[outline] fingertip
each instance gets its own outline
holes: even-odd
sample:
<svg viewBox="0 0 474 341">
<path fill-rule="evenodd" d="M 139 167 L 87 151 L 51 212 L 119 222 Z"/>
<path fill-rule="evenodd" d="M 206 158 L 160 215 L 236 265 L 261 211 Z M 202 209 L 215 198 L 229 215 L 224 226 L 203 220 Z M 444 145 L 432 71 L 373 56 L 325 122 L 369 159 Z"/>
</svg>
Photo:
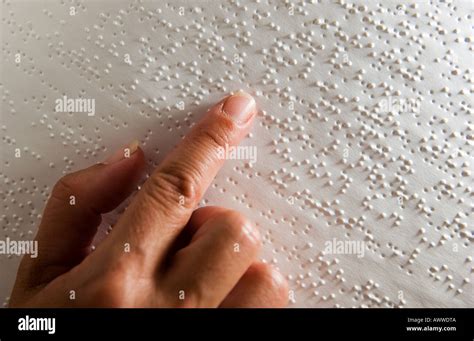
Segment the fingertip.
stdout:
<svg viewBox="0 0 474 341">
<path fill-rule="evenodd" d="M 257 108 L 255 99 L 249 94 L 241 90 L 227 97 L 223 103 L 222 108 L 222 112 L 232 119 L 236 124 L 240 125 L 244 125 L 250 121 L 255 116 L 257 112 Z"/>
<path fill-rule="evenodd" d="M 265 278 L 270 280 L 268 286 L 274 291 L 278 291 L 281 295 L 279 296 L 287 296 L 286 294 L 288 291 L 288 282 L 280 271 L 276 266 L 270 265 L 266 263 L 261 262 L 257 262 L 252 264 L 248 271 L 254 274 L 255 277 L 260 279 Z"/>
<path fill-rule="evenodd" d="M 114 172 L 118 169 L 128 169 L 136 171 L 142 170 L 145 165 L 145 156 L 144 152 L 140 146 L 138 140 L 135 140 L 127 145 L 117 150 L 100 164 L 107 166 L 105 168 L 110 170 Z"/>
<path fill-rule="evenodd" d="M 285 307 L 288 303 L 288 294 L 289 286 L 287 281 L 283 275 L 277 267 L 264 263 L 254 263 L 251 268 L 253 269 L 255 279 L 265 284 L 266 289 L 269 294 L 268 296 L 272 303 L 271 306 L 276 307 Z"/>
<path fill-rule="evenodd" d="M 270 271 L 273 282 L 274 287 L 277 293 L 277 300 L 279 304 L 280 302 L 280 306 L 286 306 L 288 303 L 288 297 L 289 287 L 288 283 L 286 279 L 277 267 L 271 266 L 271 271 Z"/>
<path fill-rule="evenodd" d="M 138 140 L 135 139 L 126 145 L 116 150 L 101 163 L 107 165 L 118 163 L 125 160 L 141 154 L 143 158 L 143 152 L 140 147 Z"/>
<path fill-rule="evenodd" d="M 131 157 L 134 161 L 135 164 L 137 168 L 143 168 L 145 165 L 145 154 L 141 147 L 138 146 L 136 150 L 131 156 Z"/>
</svg>

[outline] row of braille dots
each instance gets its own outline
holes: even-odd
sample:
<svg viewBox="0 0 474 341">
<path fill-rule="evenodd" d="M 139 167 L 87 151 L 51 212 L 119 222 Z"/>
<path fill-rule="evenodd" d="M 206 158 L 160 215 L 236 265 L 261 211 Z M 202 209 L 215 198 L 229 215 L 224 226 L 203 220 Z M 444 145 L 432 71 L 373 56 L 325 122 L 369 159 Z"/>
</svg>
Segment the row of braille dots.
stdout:
<svg viewBox="0 0 474 341">
<path fill-rule="evenodd" d="M 306 258 L 303 254 L 303 252 L 311 252 L 313 248 L 313 242 L 306 242 L 302 248 L 297 245 L 293 245 L 290 249 L 288 246 L 282 245 L 275 247 L 273 247 L 272 252 L 275 255 L 280 255 L 288 261 L 294 259 L 298 260 Z M 281 226 L 286 227 L 284 229 L 280 228 L 275 229 L 267 228 L 263 238 L 266 243 L 275 244 L 275 237 L 273 236 L 273 232 L 280 234 L 289 225 L 293 228 L 297 225 L 297 218 L 292 216 L 291 220 L 288 218 L 280 218 L 281 223 L 282 222 Z M 302 270 L 310 264 L 314 264 L 314 258 L 309 258 L 312 260 L 304 263 L 299 264 L 299 268 Z M 306 224 L 303 233 L 307 235 L 311 229 L 311 225 Z M 264 212 L 266 211 L 262 211 L 262 215 L 267 219 L 272 218 Z M 292 233 L 292 235 L 299 235 L 299 229 L 292 229 L 296 233 Z M 272 258 L 272 263 L 277 263 L 276 258 Z M 275 222 L 278 223 L 278 219 L 275 219 Z M 269 226 L 264 224 L 261 226 Z M 279 237 L 283 237 L 282 235 Z"/>
<path fill-rule="evenodd" d="M 379 284 L 371 280 L 369 280 L 364 286 L 354 285 L 350 291 L 355 293 L 353 300 L 367 299 L 371 302 L 366 306 L 379 306 L 383 305 L 391 307 L 395 306 L 388 296 L 382 298 L 372 292 L 375 289 L 379 288 Z M 319 271 L 322 271 L 323 275 L 321 277 L 331 276 L 331 283 L 340 283 L 342 284 L 346 282 L 345 278 L 343 276 L 344 271 L 341 267 L 335 271 L 327 267 L 331 265 L 337 264 L 340 262 L 337 258 L 331 261 L 328 260 L 324 261 L 321 255 L 318 259 L 320 263 Z M 318 298 L 324 302 L 335 298 L 337 296 L 334 292 L 328 295 L 320 295 L 320 287 L 326 284 L 326 279 L 320 278 L 316 281 L 313 281 L 308 285 L 316 290 L 313 291 L 313 296 Z M 295 279 L 292 274 L 287 276 L 290 281 L 294 280 L 299 287 L 304 289 L 309 287 L 303 279 L 313 277 L 311 271 L 310 271 L 305 274 L 299 274 Z M 407 303 L 405 300 L 401 300 L 398 304 L 398 306 L 402 306 Z M 343 287 L 339 291 L 342 295 L 347 291 Z M 323 269 L 327 269 L 324 272 Z"/>
<path fill-rule="evenodd" d="M 331 201 L 320 201 L 314 198 L 309 190 L 310 189 L 305 189 L 301 192 L 297 191 L 292 195 L 296 200 L 300 201 L 299 207 L 301 210 L 316 209 L 312 216 L 317 219 L 319 216 L 316 212 L 321 213 L 325 218 L 328 226 L 334 224 L 340 225 L 350 230 L 356 228 L 363 230 L 366 216 L 362 215 L 359 217 L 352 217 L 346 218 L 344 210 L 340 208 L 341 202 L 338 198 Z M 333 217 L 332 221 L 327 219 Z"/>
<path fill-rule="evenodd" d="M 74 130 L 72 126 L 66 125 L 65 121 L 59 123 L 59 115 L 52 118 L 57 124 L 61 124 L 65 129 L 58 134 L 62 141 L 62 146 L 68 146 L 70 145 L 76 147 L 75 152 L 79 156 L 82 152 L 85 159 L 95 158 L 106 149 L 103 147 L 98 144 L 94 144 L 92 148 L 89 143 L 85 143 L 85 136 L 83 133 L 78 139 L 74 139 Z M 43 114 L 39 121 L 43 125 L 50 131 L 49 136 L 51 139 L 55 139 L 56 135 L 54 132 L 55 129 L 51 123 L 49 123 L 49 118 L 47 114 Z M 63 173 L 66 173 L 71 171 L 74 165 L 74 161 L 65 156 L 63 159 L 66 164 Z M 113 115 L 109 115 L 109 118 L 101 117 L 101 122 L 106 120 L 109 124 L 111 119 L 113 121 Z M 84 128 L 82 124 L 74 124 L 78 131 L 82 131 Z M 50 161 L 49 166 L 51 168 L 55 168 L 55 163 Z M 81 144 L 86 144 L 88 148 L 80 149 Z M 101 131 L 97 127 L 93 130 L 97 134 Z M 97 136 L 96 141 L 101 142 L 101 137 Z M 37 125 L 34 121 L 31 127 L 36 127 Z M 42 156 L 37 155 L 36 159 L 40 160 Z M 73 113 L 68 115 L 72 117 Z"/>
<path fill-rule="evenodd" d="M 447 184 L 446 180 L 442 179 L 438 183 L 430 187 L 423 188 L 423 193 L 433 193 L 438 194 L 436 198 L 439 202 L 444 198 L 440 195 L 442 194 L 444 195 L 446 199 L 454 199 L 458 198 L 456 203 L 457 204 L 464 204 L 465 202 L 463 197 L 466 193 L 471 193 L 472 191 L 470 187 L 466 187 L 462 181 L 458 182 L 454 188 L 452 185 Z M 434 209 L 433 207 L 426 207 L 426 200 L 422 197 L 415 207 L 423 213 L 429 218 Z M 463 196 L 458 197 L 455 192 L 456 189 L 463 192 Z M 413 199 L 418 199 L 419 195 L 415 192 L 412 196 Z"/>
<path fill-rule="evenodd" d="M 450 240 L 454 238 L 454 234 L 452 232 L 448 234 L 449 233 L 443 233 L 440 237 L 438 241 L 439 242 L 432 241 L 430 242 L 428 238 L 426 236 L 426 229 L 425 227 L 421 227 L 418 231 L 417 235 L 418 235 L 420 239 L 419 242 L 421 244 L 426 244 L 430 248 L 440 247 L 446 243 L 446 241 Z M 467 241 L 469 237 L 469 233 L 464 230 L 460 230 L 460 235 L 462 238 L 466 238 Z M 436 229 L 437 231 L 441 231 L 441 227 L 444 227 L 449 228 L 451 225 L 445 221 L 441 226 L 437 226 Z M 460 223 L 464 226 L 466 224 L 464 223 Z M 455 219 L 459 219 L 457 215 Z"/>
<path fill-rule="evenodd" d="M 227 19 L 222 20 L 224 25 L 219 26 L 219 23 L 206 22 L 205 18 L 201 17 L 199 20 L 195 19 L 191 25 L 184 24 L 175 30 L 178 34 L 182 28 L 184 31 L 193 30 L 197 31 L 197 35 L 192 41 L 188 42 L 187 36 L 183 35 L 181 39 L 182 43 L 176 44 L 177 38 L 171 39 L 175 41 L 174 46 L 170 48 L 171 53 L 176 52 L 174 48 L 185 46 L 194 47 L 200 52 L 197 56 L 205 62 L 210 62 L 214 63 L 221 62 L 225 65 L 235 67 L 234 74 L 238 74 L 245 75 L 242 62 L 247 58 L 247 53 L 243 50 L 246 46 L 250 47 L 254 44 L 250 38 L 251 32 L 244 27 L 247 25 L 244 21 L 232 24 L 232 29 L 233 33 L 229 33 L 229 38 L 236 38 L 237 42 L 235 46 L 240 62 L 236 62 L 234 53 L 232 56 L 225 54 L 225 49 L 221 42 L 223 40 L 227 40 L 221 34 L 225 29 L 229 20 Z M 206 23 L 203 26 L 199 21 Z M 205 33 L 210 31 L 212 34 Z"/>
<path fill-rule="evenodd" d="M 137 71 L 143 74 L 149 73 L 148 69 L 151 63 L 156 63 L 158 52 L 153 50 L 149 43 L 151 39 L 143 36 L 137 39 L 142 44 L 138 49 L 140 54 L 144 55 L 144 62 L 138 64 L 139 69 Z M 124 48 L 131 43 L 130 42 L 126 42 L 122 39 L 115 43 L 110 43 L 110 47 L 107 49 L 108 53 L 117 59 L 119 64 L 127 64 L 131 66 L 134 64 L 130 49 Z M 103 25 L 94 25 L 94 29 L 98 31 L 94 44 L 103 49 L 108 48 L 104 42 L 104 37 L 102 33 L 98 33 L 103 30 Z M 84 31 L 89 35 L 86 37 L 86 41 L 90 41 L 94 38 L 90 35 L 91 31 L 87 26 Z M 107 67 L 103 70 L 105 74 L 111 73 L 110 72 L 112 65 L 111 63 L 107 63 Z M 120 31 L 121 36 L 126 36 L 128 32 L 124 29 Z M 160 46 L 159 49 L 162 53 L 166 53 L 164 47 Z M 130 58 L 124 58 L 125 54 L 130 54 Z M 174 45 L 178 46 L 179 42 L 175 42 Z M 97 56 L 93 56 L 98 60 Z M 113 36 L 116 36 L 115 31 Z"/>
<path fill-rule="evenodd" d="M 428 268 L 427 273 L 428 271 L 428 276 L 437 282 L 441 282 L 444 285 L 448 283 L 447 288 L 449 290 L 453 290 L 457 296 L 463 293 L 463 287 L 470 284 L 470 277 L 464 277 L 461 282 L 460 286 L 456 287 L 456 286 L 453 282 L 454 277 L 448 272 L 449 268 L 447 264 L 443 264 L 440 268 L 436 266 L 432 266 Z M 472 264 L 472 258 L 473 257 L 469 256 L 465 259 L 465 263 Z"/>
<path fill-rule="evenodd" d="M 435 167 L 436 160 L 441 160 L 443 155 L 447 155 L 446 159 L 445 159 L 443 164 L 437 164 L 436 168 L 446 174 L 450 174 L 452 178 L 456 178 L 460 176 L 470 178 L 471 176 L 471 172 L 469 162 L 465 160 L 464 155 L 464 149 L 460 148 L 457 153 L 452 153 L 452 147 L 446 140 L 441 147 L 433 140 L 433 145 L 428 145 L 426 142 L 426 138 L 423 138 L 420 144 L 421 144 L 419 148 L 422 153 L 427 154 L 423 159 L 424 162 L 429 164 Z M 462 164 L 457 166 L 455 159 L 460 157 L 464 158 L 463 159 Z"/>
<path fill-rule="evenodd" d="M 409 255 L 405 262 L 406 263 L 401 264 L 400 267 L 402 269 L 406 269 L 408 275 L 412 275 L 413 274 L 413 270 L 408 268 L 409 266 L 414 264 L 416 259 L 420 254 L 421 253 L 421 249 L 419 248 L 415 248 Z M 400 250 L 395 250 L 392 256 L 395 254 L 396 256 L 400 256 L 401 255 L 397 252 Z M 404 257 L 406 254 L 404 251 L 403 253 Z"/>
<path fill-rule="evenodd" d="M 334 284 L 331 279 L 327 279 L 319 278 L 316 280 L 314 280 L 312 272 L 310 270 L 305 274 L 301 274 L 296 277 L 295 282 L 298 287 L 304 290 L 311 290 L 312 288 L 311 297 L 312 299 L 316 299 L 320 302 L 327 302 L 335 299 L 338 295 L 334 292 L 324 294 L 320 291 L 327 291 L 324 287 L 327 285 L 328 281 Z M 337 282 L 346 282 L 345 278 L 342 277 L 343 269 L 338 269 L 334 277 Z M 345 294 L 345 289 L 342 288 L 338 291 L 342 294 Z M 307 278 L 311 283 L 307 283 L 303 280 Z M 293 300 L 291 303 L 295 303 Z"/>
<path fill-rule="evenodd" d="M 321 167 L 326 167 L 326 161 L 321 161 L 317 166 L 307 158 L 303 160 L 293 163 L 293 167 L 299 168 L 303 165 L 309 165 L 308 174 L 316 178 L 331 178 L 331 172 L 326 172 L 322 175 L 316 171 Z M 275 146 L 274 153 L 278 155 L 282 155 L 284 160 L 288 162 L 294 162 L 293 157 L 289 155 L 292 153 L 291 149 L 287 147 L 281 151 L 277 146 L 280 144 L 287 145 L 291 138 L 283 136 L 273 140 L 271 144 Z M 332 151 L 336 151 L 341 141 L 335 138 L 329 145 L 322 148 L 321 151 L 312 155 L 316 159 L 322 159 L 320 158 L 326 156 Z M 345 170 L 342 170 L 341 175 L 341 179 L 345 181 L 341 190 L 343 194 L 352 181 L 352 179 L 348 177 Z M 305 144 L 310 143 L 311 148 L 314 148 L 309 136 L 304 134 L 305 135 L 301 138 L 304 142 L 300 149 L 305 151 Z M 292 175 L 290 174 L 290 180 L 299 180 L 297 175 Z M 326 185 L 333 186 L 333 180 L 329 179 Z M 273 175 L 277 174 L 275 171 Z"/>
<path fill-rule="evenodd" d="M 414 201 L 414 205 L 413 207 L 417 210 L 419 214 L 424 214 L 427 218 L 431 217 L 431 216 L 435 209 L 432 207 L 426 205 L 426 199 L 419 196 L 417 192 L 410 195 L 398 195 L 394 196 L 394 199 L 398 200 L 402 198 L 404 203 L 399 206 L 403 209 L 407 206 L 405 204 L 410 201 Z M 383 200 L 386 198 L 386 194 L 377 193 L 370 196 L 365 196 L 363 203 L 364 207 L 366 207 L 370 210 L 373 210 L 373 205 L 368 203 L 370 200 L 374 200 L 378 199 Z M 387 217 L 391 218 L 395 218 L 394 225 L 392 226 L 400 226 L 403 216 L 394 211 L 389 217 L 386 213 L 382 212 L 378 217 L 380 219 L 386 219 Z"/>
<path fill-rule="evenodd" d="M 456 204 L 463 204 L 465 200 L 464 199 L 464 195 L 470 192 L 470 189 L 465 187 L 463 183 L 458 182 L 454 185 L 447 182 L 446 179 L 441 179 L 438 183 L 432 186 L 429 191 L 437 194 L 436 199 L 440 201 L 444 199 L 451 200 L 456 200 Z M 462 172 L 463 176 L 470 176 L 470 170 L 464 169 Z M 461 192 L 462 196 L 458 197 L 458 194 L 456 194 L 456 191 Z"/>
<path fill-rule="evenodd" d="M 45 84 L 44 72 L 35 65 L 35 61 L 33 57 L 29 56 L 26 52 L 21 52 L 20 48 L 16 50 L 16 51 L 3 49 L 6 50 L 5 54 L 9 56 L 12 60 L 10 62 L 23 72 L 25 75 L 40 79 L 41 79 L 41 84 Z M 19 55 L 20 59 L 18 63 L 16 59 Z M 8 46 L 8 42 L 6 42 L 4 46 Z M 7 62 L 7 60 L 4 61 Z"/>
<path fill-rule="evenodd" d="M 339 21 L 334 21 L 330 24 L 327 19 L 314 19 L 313 24 L 319 25 L 322 30 L 326 30 L 329 25 L 336 27 L 338 30 L 334 37 L 341 39 L 344 43 L 349 40 L 349 36 L 343 32 L 339 26 Z M 363 22 L 373 25 L 377 31 L 382 32 L 389 33 L 389 28 L 380 20 L 373 19 L 374 14 L 379 17 L 374 11 L 370 11 L 367 15 L 362 18 Z M 358 43 L 357 45 L 357 41 L 361 37 L 357 35 L 356 39 L 351 39 L 353 45 L 359 48 L 362 48 L 362 44 Z M 401 14 L 406 12 L 406 9 L 403 7 L 399 8 L 394 12 L 397 16 Z M 359 11 L 355 8 L 351 8 L 347 10 L 352 16 Z M 359 12 L 364 12 L 368 9 L 364 6 L 359 6 L 362 10 Z M 385 10 L 383 8 L 379 8 L 378 11 L 379 13 Z M 346 20 L 350 17 L 347 13 L 344 17 Z M 367 38 L 368 34 L 367 31 L 363 33 Z M 391 11 L 389 8 L 388 10 L 389 14 Z M 392 31 L 397 32 L 397 30 L 395 29 Z"/>
<path fill-rule="evenodd" d="M 286 189 L 289 187 L 289 183 L 292 182 L 296 182 L 299 180 L 299 176 L 288 170 L 284 167 L 279 168 L 278 170 L 274 169 L 270 172 L 269 177 L 270 182 L 276 186 L 276 189 L 283 190 L 281 189 Z"/>
<path fill-rule="evenodd" d="M 316 269 L 322 274 L 316 278 L 311 270 L 297 274 L 299 275 L 288 274 L 287 278 L 290 283 L 294 282 L 297 288 L 304 289 L 314 288 L 313 296 L 318 297 L 324 301 L 335 298 L 335 294 L 328 296 L 320 296 L 319 290 L 320 290 L 333 278 L 328 278 L 328 276 L 333 275 L 332 277 L 337 278 L 338 281 L 345 282 L 345 280 L 342 276 L 344 270 L 338 269 L 335 274 L 329 267 L 338 264 L 339 260 L 336 258 L 330 261 L 324 259 L 323 254 L 318 254 L 316 258 L 311 258 L 311 264 L 320 264 Z M 295 250 L 290 250 L 288 259 L 290 260 L 297 255 Z M 293 298 L 290 303 L 294 303 L 296 302 Z M 327 277 L 326 279 L 322 277 Z"/>
<path fill-rule="evenodd" d="M 35 65 L 34 66 L 35 61 L 33 57 L 27 56 L 27 52 L 22 52 L 18 49 L 19 50 L 14 51 L 7 49 L 9 42 L 4 42 L 2 49 L 3 53 L 15 59 L 16 53 L 20 54 L 21 59 L 21 63 L 15 63 L 16 67 L 22 67 L 22 72 L 29 76 L 32 76 L 38 80 L 40 84 L 45 85 L 51 90 L 59 94 L 58 88 L 51 83 L 47 82 L 45 77 L 45 73 Z M 46 95 L 39 97 L 32 95 L 31 99 L 36 102 L 38 99 L 38 104 L 35 110 L 40 111 L 46 101 Z M 11 108 L 10 112 L 13 114 L 17 111 L 13 106 L 13 101 L 8 101 Z M 3 98 L 9 94 L 9 90 L 4 88 L 4 94 Z M 28 100 L 25 97 L 24 102 L 28 104 Z"/>
<path fill-rule="evenodd" d="M 67 125 L 65 121 L 59 122 L 59 116 L 52 117 L 57 126 L 62 125 L 61 131 L 58 135 L 62 140 L 62 145 L 66 147 L 70 145 L 76 147 L 75 152 L 78 156 L 82 150 L 78 148 L 83 144 L 90 146 L 90 143 L 85 141 L 85 135 L 83 134 L 75 140 L 74 137 L 74 131 L 83 131 L 84 127 L 82 124 L 74 123 L 74 130 L 71 125 Z M 90 157 L 94 158 L 98 156 L 100 152 L 104 151 L 106 147 L 102 147 L 98 144 L 94 144 L 93 148 L 86 148 L 85 151 L 84 158 L 87 159 Z M 51 131 L 48 136 L 52 139 L 56 138 L 55 129 L 49 121 L 48 115 L 43 114 L 39 121 L 40 124 L 47 127 L 46 128 Z M 65 156 L 63 159 L 66 164 L 65 169 L 66 172 L 70 171 L 74 165 L 74 161 Z M 97 134 L 100 133 L 100 129 L 96 126 L 93 131 Z M 50 162 L 48 167 L 55 168 L 55 162 Z M 99 142 L 103 139 L 98 135 L 94 141 Z M 31 125 L 33 128 L 37 127 L 37 123 L 32 121 Z M 69 117 L 72 118 L 73 114 L 69 113 Z M 102 116 L 101 121 L 105 120 Z M 113 118 L 113 114 L 111 118 Z"/>
<path fill-rule="evenodd" d="M 304 246 L 300 247 L 294 244 L 291 248 L 286 246 L 288 243 L 274 247 L 273 246 L 272 253 L 274 256 L 271 261 L 274 265 L 278 263 L 278 259 L 286 261 L 290 264 L 299 261 L 298 268 L 302 272 L 306 268 L 312 268 L 312 267 L 316 260 L 312 255 L 313 246 L 313 242 L 306 242 Z M 277 232 L 279 238 L 286 238 L 282 233 L 283 229 L 281 227 L 275 230 L 271 229 L 267 229 L 268 231 L 264 237 L 265 243 L 275 244 L 275 237 L 273 236 L 273 232 Z M 297 229 L 293 228 L 297 225 L 296 219 L 289 223 L 292 228 L 292 235 L 297 236 L 301 232 L 299 228 Z M 305 230 L 303 230 L 303 234 L 307 235 L 312 226 L 306 224 Z M 293 277 L 290 273 L 287 278 L 291 280 Z M 309 251 L 310 255 L 308 259 L 306 255 Z M 265 222 L 262 226 L 269 226 Z M 281 225 L 286 227 L 287 223 Z M 297 269 L 293 265 L 293 270 Z M 320 261 L 323 258 L 318 257 Z"/>
<path fill-rule="evenodd" d="M 291 149 L 287 147 L 281 151 L 277 146 L 280 144 L 286 145 L 291 139 L 281 135 L 280 138 L 273 140 L 271 144 L 275 147 L 273 153 L 278 155 L 282 155 L 283 159 L 288 162 L 294 162 Z M 311 165 L 308 171 L 310 175 L 319 178 L 320 174 L 316 172 L 317 168 L 307 157 L 306 159 L 297 161 L 293 163 L 292 167 L 300 168 L 303 165 Z M 319 156 L 323 156 L 328 155 L 329 152 L 337 149 L 337 145 L 341 142 L 338 140 L 334 140 L 329 146 L 322 148 L 321 152 Z M 285 179 L 280 180 L 275 178 L 280 172 L 287 173 L 285 168 L 278 171 L 273 171 L 271 175 L 271 180 L 275 181 L 280 186 L 283 188 L 287 187 Z M 341 190 L 343 193 L 347 189 L 352 181 L 344 172 L 341 177 L 345 182 Z M 300 149 L 305 150 L 307 144 L 310 143 L 311 148 L 315 148 L 313 144 L 309 139 L 310 136 L 306 135 L 300 138 L 304 141 L 303 147 L 302 145 Z M 291 172 L 288 172 L 286 180 L 292 181 L 297 181 L 299 177 Z M 330 174 L 331 173 L 326 173 L 321 176 L 330 178 Z M 334 182 L 330 179 L 328 181 L 328 185 L 332 186 Z M 314 155 L 316 159 L 321 158 L 316 155 Z"/>
<path fill-rule="evenodd" d="M 78 75 L 85 78 L 89 82 L 101 79 L 102 74 L 100 72 L 98 67 L 93 64 L 98 62 L 100 58 L 96 55 L 90 57 L 85 47 L 80 47 L 78 51 L 74 49 L 70 50 L 65 49 L 63 41 L 59 41 L 56 46 L 51 42 L 47 44 L 51 51 L 48 56 L 51 60 L 56 56 L 58 59 L 57 63 L 67 70 L 72 70 L 74 71 L 79 70 Z"/>
<path fill-rule="evenodd" d="M 395 301 L 392 301 L 389 296 L 386 295 L 382 297 L 375 292 L 380 288 L 380 284 L 370 279 L 363 285 L 353 285 L 350 290 L 353 294 L 353 300 L 356 301 L 367 300 L 369 304 L 361 303 L 358 307 L 362 308 L 375 307 L 395 307 L 399 308 L 404 307 L 407 303 L 406 299 L 402 298 Z"/>
<path fill-rule="evenodd" d="M 262 173 L 260 170 L 256 169 L 254 165 L 250 162 L 245 162 L 243 167 L 239 165 L 234 166 L 233 169 L 234 172 L 239 175 L 240 178 L 244 177 L 248 179 L 257 179 L 262 177 Z M 237 182 L 234 180 L 236 185 Z"/>
<path fill-rule="evenodd" d="M 467 249 L 470 245 L 472 237 L 472 232 L 467 229 L 467 223 L 460 221 L 460 217 L 463 216 L 463 212 L 458 212 L 452 222 L 448 220 L 444 220 L 440 225 L 436 227 L 436 230 L 440 232 L 442 228 L 448 229 L 448 233 L 442 234 L 437 244 L 433 242 L 430 243 L 430 247 L 439 246 L 445 244 L 446 241 L 455 239 L 456 234 L 457 237 L 464 241 L 464 245 Z"/>
<path fill-rule="evenodd" d="M 15 213 L 9 214 L 3 213 L 1 217 L 2 223 L 2 229 L 6 230 L 10 228 L 11 232 L 14 233 L 20 232 L 20 237 L 26 236 L 24 230 L 27 227 L 25 219 L 27 215 L 29 219 L 29 226 L 34 229 L 41 218 L 41 213 L 37 212 L 36 205 L 43 206 L 49 195 L 49 187 L 45 185 L 41 188 L 37 186 L 36 178 L 32 177 L 28 179 L 23 178 L 17 180 L 9 178 L 5 175 L 1 174 L 4 183 L 9 189 L 1 193 L 3 202 L 4 212 L 9 212 L 11 208 L 16 207 L 19 211 L 27 210 L 27 212 L 20 215 Z M 33 233 L 31 229 L 26 232 L 29 236 Z M 20 195 L 27 199 L 26 201 L 21 199 Z"/>
<path fill-rule="evenodd" d="M 278 139 L 271 142 L 274 146 L 280 143 L 285 143 L 298 140 L 298 138 L 306 129 L 300 120 L 304 119 L 304 115 L 299 115 L 294 112 L 292 116 L 288 116 L 283 119 L 275 115 L 270 114 L 265 110 L 261 110 L 260 115 L 260 124 L 267 129 L 272 129 L 278 130 Z M 283 109 L 276 109 L 275 112 L 281 112 Z M 283 134 L 281 130 L 287 132 L 287 134 Z M 296 134 L 296 136 L 292 136 Z"/>
<path fill-rule="evenodd" d="M 15 13 L 12 11 L 8 11 L 8 15 L 2 15 L 2 25 L 8 25 L 10 29 L 8 37 L 15 37 L 19 43 L 19 35 L 22 34 L 23 36 L 21 39 L 22 44 L 27 44 L 30 38 L 39 41 L 41 37 L 34 29 L 30 22 L 25 24 L 25 27 L 19 22 L 15 19 Z M 4 44 L 8 45 L 5 41 Z M 2 26 L 2 31 L 4 28 Z M 7 31 L 5 28 L 5 32 Z M 2 5 L 3 8 L 3 2 Z"/>
<path fill-rule="evenodd" d="M 297 191 L 292 195 L 296 200 L 300 201 L 300 210 L 315 209 L 327 217 L 332 217 L 336 219 L 341 223 L 344 221 L 340 221 L 345 214 L 344 210 L 340 208 L 341 201 L 339 199 L 335 199 L 331 201 L 324 200 L 320 201 L 314 197 L 309 189 L 305 189 L 302 191 Z"/>
<path fill-rule="evenodd" d="M 290 221 L 282 217 L 278 217 L 276 214 L 275 210 L 273 208 L 269 208 L 259 211 L 258 215 L 263 218 L 270 222 L 274 225 L 281 226 L 282 226 L 286 231 L 289 225 L 290 227 L 291 228 L 295 228 L 297 219 L 297 217 L 292 217 Z"/>
</svg>

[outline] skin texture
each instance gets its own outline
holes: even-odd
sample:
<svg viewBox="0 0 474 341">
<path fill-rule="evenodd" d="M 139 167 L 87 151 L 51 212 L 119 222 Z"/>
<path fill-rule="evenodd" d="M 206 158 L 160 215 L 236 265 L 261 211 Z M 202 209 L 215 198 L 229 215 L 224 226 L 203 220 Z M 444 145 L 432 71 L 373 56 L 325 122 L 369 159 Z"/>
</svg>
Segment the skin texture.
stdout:
<svg viewBox="0 0 474 341">
<path fill-rule="evenodd" d="M 136 195 L 111 232 L 95 251 L 91 253 L 91 244 L 101 220 L 101 214 L 111 211 L 133 192 L 146 165 L 143 152 L 136 144 L 127 147 L 115 154 L 105 162 L 65 176 L 54 187 L 43 214 L 36 238 L 38 242 L 38 258 L 25 256 L 20 265 L 10 301 L 10 307 L 261 307 L 282 307 L 287 304 L 288 288 L 284 277 L 273 267 L 256 261 L 261 242 L 256 226 L 239 212 L 219 207 L 196 208 L 203 195 L 224 162 L 219 156 L 218 148 L 238 144 L 248 133 L 257 111 L 253 98 L 243 92 L 224 99 L 209 110 L 205 116 L 153 172 Z M 71 206 L 71 195 L 75 204 Z"/>
</svg>

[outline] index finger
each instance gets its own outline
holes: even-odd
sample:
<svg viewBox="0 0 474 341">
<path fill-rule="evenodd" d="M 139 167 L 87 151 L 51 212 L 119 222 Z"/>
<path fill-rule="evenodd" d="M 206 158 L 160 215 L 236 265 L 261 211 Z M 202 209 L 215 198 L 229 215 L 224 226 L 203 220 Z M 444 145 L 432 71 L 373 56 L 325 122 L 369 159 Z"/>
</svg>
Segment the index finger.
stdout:
<svg viewBox="0 0 474 341">
<path fill-rule="evenodd" d="M 203 118 L 180 143 L 163 161 L 148 179 L 129 207 L 119 221 L 113 231 L 122 241 L 126 241 L 140 248 L 142 253 L 148 253 L 152 248 L 157 257 L 163 254 L 170 244 L 188 221 L 193 211 L 224 162 L 228 148 L 236 145 L 243 139 L 250 129 L 251 123 L 257 112 L 255 100 L 248 94 L 244 92 L 239 92 L 226 98 L 210 109 Z"/>
</svg>

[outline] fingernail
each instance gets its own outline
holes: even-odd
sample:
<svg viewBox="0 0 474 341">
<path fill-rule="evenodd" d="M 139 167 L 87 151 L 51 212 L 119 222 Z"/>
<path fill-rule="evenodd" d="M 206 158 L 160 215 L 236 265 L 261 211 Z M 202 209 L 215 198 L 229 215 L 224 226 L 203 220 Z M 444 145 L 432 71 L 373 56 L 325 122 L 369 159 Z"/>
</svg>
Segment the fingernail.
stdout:
<svg viewBox="0 0 474 341">
<path fill-rule="evenodd" d="M 106 164 L 112 164 L 120 161 L 126 158 L 129 158 L 138 148 L 139 144 L 138 140 L 135 140 L 126 146 L 121 148 L 116 151 L 106 159 L 103 163 Z"/>
<path fill-rule="evenodd" d="M 227 98 L 223 106 L 223 111 L 233 119 L 236 123 L 241 124 L 245 124 L 256 112 L 256 103 L 253 97 L 247 93 L 243 91 L 239 91 Z"/>
<path fill-rule="evenodd" d="M 258 243 L 260 242 L 261 238 L 259 231 L 254 227 L 253 226 L 245 225 L 244 224 L 243 231 L 247 237 L 251 239 L 253 242 Z"/>
<path fill-rule="evenodd" d="M 278 269 L 272 266 L 271 275 L 275 285 L 278 287 L 284 287 L 286 283 L 286 280 Z"/>
</svg>

